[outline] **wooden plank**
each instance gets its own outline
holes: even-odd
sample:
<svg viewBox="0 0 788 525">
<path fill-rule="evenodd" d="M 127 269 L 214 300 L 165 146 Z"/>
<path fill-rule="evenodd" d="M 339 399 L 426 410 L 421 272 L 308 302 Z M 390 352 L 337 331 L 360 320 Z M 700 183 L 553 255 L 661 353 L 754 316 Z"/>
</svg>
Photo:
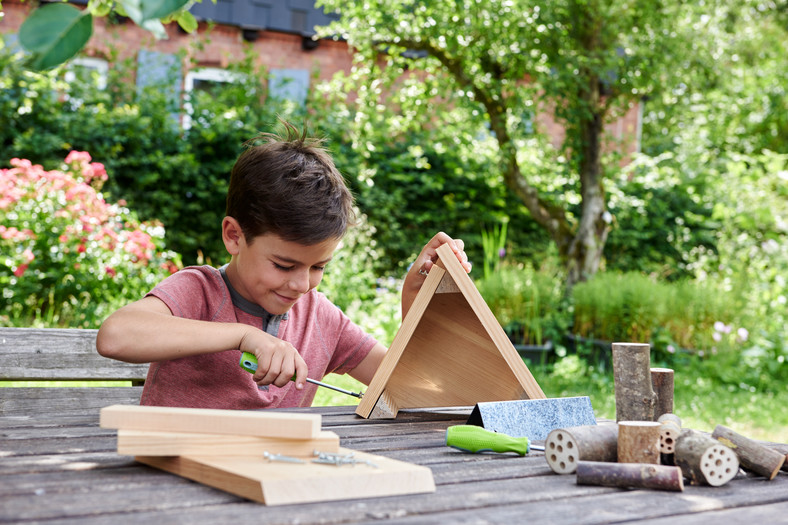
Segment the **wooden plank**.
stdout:
<svg viewBox="0 0 788 525">
<path fill-rule="evenodd" d="M 321 429 L 321 414 L 302 414 L 268 411 L 248 411 L 170 407 L 113 405 L 100 410 L 100 426 L 104 428 L 169 432 L 209 433 L 276 438 L 301 439 L 313 439 L 318 437 Z"/>
<path fill-rule="evenodd" d="M 362 417 L 395 417 L 398 409 L 438 406 L 458 406 L 473 405 L 480 402 L 546 398 L 540 387 L 449 247 L 445 245 L 438 249 L 439 260 L 431 269 L 409 312 L 355 412 Z M 453 287 L 446 283 L 453 281 Z"/>
<path fill-rule="evenodd" d="M 97 417 L 101 408 L 109 405 L 120 404 L 125 405 L 138 404 L 142 393 L 142 387 L 61 387 L 53 388 L 31 387 L 8 387 L 0 388 L 0 415 L 6 416 L 21 415 L 30 415 L 40 413 L 55 413 L 59 415 L 92 413 Z"/>
<path fill-rule="evenodd" d="M 429 468 L 341 448 L 339 453 L 354 453 L 354 458 L 361 461 L 369 461 L 376 466 L 361 464 L 338 466 L 307 462 L 302 464 L 268 461 L 261 458 L 185 456 L 175 457 L 136 457 L 137 461 L 267 505 L 279 505 L 435 492 L 435 485 Z"/>
<path fill-rule="evenodd" d="M 117 436 L 118 454 L 140 456 L 177 456 L 181 455 L 192 456 L 237 456 L 262 457 L 264 453 L 279 454 L 298 456 L 308 456 L 316 450 L 323 452 L 337 452 L 339 448 L 339 438 L 336 433 L 329 431 L 321 431 L 315 439 L 289 439 L 234 435 L 141 431 L 120 429 Z"/>
<path fill-rule="evenodd" d="M 96 348 L 96 329 L 73 329 L 0 327 L 0 380 L 18 381 L 25 380 L 128 380 L 136 382 L 143 382 L 147 375 L 149 364 L 132 364 L 105 358 L 98 354 Z"/>
</svg>

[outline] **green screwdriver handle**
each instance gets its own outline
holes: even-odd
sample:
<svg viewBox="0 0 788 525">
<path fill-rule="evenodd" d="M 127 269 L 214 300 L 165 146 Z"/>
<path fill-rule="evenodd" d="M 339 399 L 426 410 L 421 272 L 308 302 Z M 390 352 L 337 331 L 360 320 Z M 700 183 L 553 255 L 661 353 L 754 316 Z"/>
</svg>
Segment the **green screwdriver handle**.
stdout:
<svg viewBox="0 0 788 525">
<path fill-rule="evenodd" d="M 447 428 L 446 437 L 446 444 L 451 447 L 468 452 L 482 452 L 486 451 L 501 452 L 514 452 L 522 456 L 526 455 L 529 451 L 529 441 L 527 437 L 516 438 L 502 433 L 498 433 L 487 430 L 482 427 L 473 425 L 455 425 Z"/>
<path fill-rule="evenodd" d="M 239 366 L 243 369 L 250 373 L 254 374 L 258 367 L 258 361 L 255 355 L 249 352 L 243 352 L 241 358 L 239 362 Z M 290 381 L 294 381 L 298 375 L 294 374 Z"/>
</svg>

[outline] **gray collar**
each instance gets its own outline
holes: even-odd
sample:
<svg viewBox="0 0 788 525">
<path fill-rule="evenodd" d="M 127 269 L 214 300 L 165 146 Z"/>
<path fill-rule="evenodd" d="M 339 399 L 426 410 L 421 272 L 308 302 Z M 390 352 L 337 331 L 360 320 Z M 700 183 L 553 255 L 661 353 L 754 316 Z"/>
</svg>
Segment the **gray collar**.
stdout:
<svg viewBox="0 0 788 525">
<path fill-rule="evenodd" d="M 288 318 L 288 314 L 276 315 L 272 315 L 259 305 L 248 300 L 241 295 L 231 284 L 226 272 L 226 264 L 218 269 L 229 291 L 233 305 L 246 313 L 256 316 L 261 318 L 263 329 L 268 333 L 275 336 L 277 335 L 280 322 Z"/>
</svg>

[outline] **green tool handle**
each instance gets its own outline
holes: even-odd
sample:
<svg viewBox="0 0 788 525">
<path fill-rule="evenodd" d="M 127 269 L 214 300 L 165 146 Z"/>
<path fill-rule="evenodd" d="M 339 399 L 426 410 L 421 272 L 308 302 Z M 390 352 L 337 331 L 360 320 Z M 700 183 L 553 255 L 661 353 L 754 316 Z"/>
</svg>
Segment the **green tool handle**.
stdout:
<svg viewBox="0 0 788 525">
<path fill-rule="evenodd" d="M 239 366 L 243 369 L 250 373 L 254 374 L 258 367 L 258 361 L 255 355 L 249 352 L 243 352 L 241 358 L 239 362 Z M 294 381 L 298 375 L 294 374 L 290 381 Z M 306 380 L 309 381 L 309 379 Z"/>
<path fill-rule="evenodd" d="M 527 437 L 516 438 L 502 433 L 498 433 L 487 430 L 482 427 L 473 425 L 455 425 L 447 428 L 446 437 L 446 444 L 457 449 L 474 453 L 487 451 L 498 452 L 513 452 L 525 456 L 529 451 L 529 441 Z"/>
</svg>

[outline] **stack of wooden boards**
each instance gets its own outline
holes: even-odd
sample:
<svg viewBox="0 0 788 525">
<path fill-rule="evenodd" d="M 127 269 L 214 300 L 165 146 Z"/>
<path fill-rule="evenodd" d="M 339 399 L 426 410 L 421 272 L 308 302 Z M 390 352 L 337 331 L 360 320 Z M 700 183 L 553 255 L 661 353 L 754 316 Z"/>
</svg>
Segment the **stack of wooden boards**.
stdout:
<svg viewBox="0 0 788 525">
<path fill-rule="evenodd" d="M 118 454 L 135 456 L 137 461 L 267 505 L 275 505 L 420 493 L 435 492 L 431 469 L 425 467 L 342 448 L 336 433 L 321 430 L 321 415 L 264 411 L 249 411 L 116 405 L 101 409 L 100 427 L 118 429 Z M 316 461 L 317 456 L 347 459 L 334 463 Z"/>
</svg>

